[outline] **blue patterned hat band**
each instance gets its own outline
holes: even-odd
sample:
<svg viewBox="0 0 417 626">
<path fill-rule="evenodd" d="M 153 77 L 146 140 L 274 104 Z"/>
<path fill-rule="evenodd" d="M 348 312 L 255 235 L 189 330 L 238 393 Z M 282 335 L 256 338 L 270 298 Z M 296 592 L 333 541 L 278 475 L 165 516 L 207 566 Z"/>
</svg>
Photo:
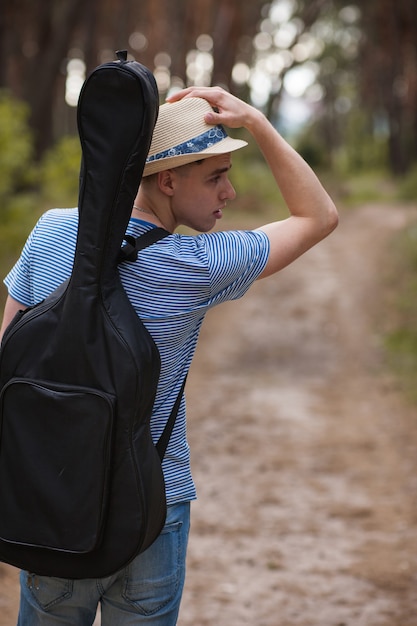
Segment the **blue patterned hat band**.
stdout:
<svg viewBox="0 0 417 626">
<path fill-rule="evenodd" d="M 199 153 L 211 147 L 215 144 L 227 138 L 228 136 L 221 124 L 216 126 L 210 128 L 210 129 L 194 138 L 188 140 L 159 153 L 149 156 L 146 163 L 148 163 L 162 159 L 170 158 L 188 154 Z"/>
<path fill-rule="evenodd" d="M 208 124 L 205 120 L 206 115 L 214 110 L 206 99 L 195 97 L 185 97 L 175 102 L 162 104 L 159 108 L 159 112 L 143 174 L 144 177 L 162 171 L 175 168 L 213 156 L 229 153 L 247 145 L 245 141 L 230 137 L 223 126 Z"/>
</svg>

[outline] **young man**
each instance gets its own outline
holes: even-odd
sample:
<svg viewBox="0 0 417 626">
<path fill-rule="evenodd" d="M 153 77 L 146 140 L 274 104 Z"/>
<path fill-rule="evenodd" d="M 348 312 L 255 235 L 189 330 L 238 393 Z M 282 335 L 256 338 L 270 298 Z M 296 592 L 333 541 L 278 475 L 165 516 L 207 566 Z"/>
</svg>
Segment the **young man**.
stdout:
<svg viewBox="0 0 417 626">
<path fill-rule="evenodd" d="M 173 234 L 141 252 L 136 263 L 121 263 L 120 276 L 129 298 L 157 344 L 161 355 L 162 367 L 151 427 L 155 440 L 159 437 L 192 359 L 202 321 L 208 309 L 224 301 L 241 297 L 255 280 L 275 274 L 329 234 L 337 225 L 337 213 L 332 201 L 308 165 L 283 139 L 260 112 L 220 88 L 189 88 L 173 96 L 161 108 L 143 178 L 133 207 L 128 233 L 136 236 L 156 226 L 162 226 Z M 189 452 L 186 436 L 185 405 L 183 400 L 163 465 L 167 493 L 168 513 L 166 527 L 152 546 L 116 575 L 100 580 L 61 580 L 22 572 L 19 625 L 91 625 L 100 603 L 102 625 L 130 625 L 175 626 L 177 619 L 184 581 L 190 503 L 196 496 L 190 470 Z M 77 209 L 47 211 L 30 234 L 20 258 L 5 280 L 9 293 L 5 309 L 2 331 L 7 326 L 16 311 L 40 301 L 66 278 L 71 270 L 77 227 Z M 245 142 L 228 137 L 222 125 L 232 128 L 244 127 L 249 131 L 263 153 L 290 212 L 287 219 L 260 226 L 257 230 L 211 232 L 228 201 L 236 196 L 229 178 L 233 151 L 245 146 Z M 57 260 L 52 253 L 57 232 L 66 252 Z M 182 224 L 201 234 L 185 236 L 174 232 Z"/>
</svg>

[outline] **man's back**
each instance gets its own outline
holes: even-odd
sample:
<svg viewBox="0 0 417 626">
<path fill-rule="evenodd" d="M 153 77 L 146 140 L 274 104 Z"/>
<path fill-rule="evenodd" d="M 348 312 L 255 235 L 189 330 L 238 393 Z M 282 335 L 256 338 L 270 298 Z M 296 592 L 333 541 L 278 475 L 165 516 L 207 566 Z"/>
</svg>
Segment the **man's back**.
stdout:
<svg viewBox="0 0 417 626">
<path fill-rule="evenodd" d="M 140 252 L 137 262 L 123 262 L 119 267 L 121 281 L 132 305 L 155 341 L 161 356 L 161 372 L 151 425 L 154 442 L 159 438 L 191 363 L 203 318 L 209 308 L 224 301 L 241 297 L 262 271 L 267 260 L 269 247 L 267 236 L 261 232 L 245 231 L 226 231 L 194 236 L 173 234 Z M 35 227 L 22 253 L 21 259 L 5 280 L 12 297 L 30 307 L 44 298 L 70 275 L 76 242 L 78 219 L 78 209 L 54 209 L 44 214 Z M 185 401 L 180 408 L 163 465 L 168 503 L 195 498 L 195 490 L 191 475 L 188 443 L 186 437 Z M 127 233 L 136 237 L 154 227 L 151 223 L 133 217 L 129 223 Z"/>
</svg>

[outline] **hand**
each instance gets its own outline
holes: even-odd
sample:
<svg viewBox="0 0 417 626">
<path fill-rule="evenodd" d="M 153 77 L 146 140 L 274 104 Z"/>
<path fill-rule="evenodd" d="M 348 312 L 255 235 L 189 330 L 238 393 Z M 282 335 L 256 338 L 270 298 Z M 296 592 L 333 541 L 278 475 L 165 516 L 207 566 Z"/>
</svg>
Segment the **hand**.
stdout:
<svg viewBox="0 0 417 626">
<path fill-rule="evenodd" d="M 261 115 L 256 109 L 220 87 L 189 87 L 178 92 L 167 98 L 167 102 L 175 102 L 187 97 L 197 97 L 206 99 L 216 111 L 210 112 L 205 115 L 205 121 L 209 124 L 222 124 L 231 128 L 237 128 L 244 127 L 249 129 L 252 121 L 257 115 Z"/>
</svg>

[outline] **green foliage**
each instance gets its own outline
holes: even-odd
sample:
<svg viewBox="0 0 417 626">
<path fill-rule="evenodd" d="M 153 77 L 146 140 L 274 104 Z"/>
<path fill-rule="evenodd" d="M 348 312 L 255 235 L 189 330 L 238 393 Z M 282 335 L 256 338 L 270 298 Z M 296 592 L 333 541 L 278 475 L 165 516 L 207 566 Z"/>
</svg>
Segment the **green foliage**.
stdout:
<svg viewBox="0 0 417 626">
<path fill-rule="evenodd" d="M 246 137 L 241 137 L 249 141 L 248 146 L 243 149 L 232 153 L 232 168 L 230 172 L 230 178 L 235 188 L 238 197 L 237 199 L 242 201 L 242 206 L 247 205 L 249 210 L 262 210 L 266 210 L 271 203 L 275 208 L 278 200 L 279 203 L 281 197 L 275 181 L 266 163 L 264 158 L 256 144 L 250 139 Z M 255 202 L 254 206 L 251 205 Z"/>
<path fill-rule="evenodd" d="M 346 141 L 339 150 L 337 156 L 338 166 L 342 171 L 349 172 L 363 172 L 364 170 L 371 171 L 379 170 L 380 171 L 388 169 L 388 146 L 386 138 L 375 137 L 371 134 L 362 133 L 357 135 L 346 134 Z"/>
<path fill-rule="evenodd" d="M 33 157 L 33 138 L 28 125 L 28 109 L 26 105 L 4 92 L 0 92 L 0 272 L 3 277 L 17 257 L 30 231 L 43 211 L 51 206 L 67 206 L 76 204 L 78 195 L 79 173 L 81 151 L 78 138 L 64 138 L 45 157 L 41 164 L 36 164 Z"/>
<path fill-rule="evenodd" d="M 328 123 L 324 117 L 315 120 L 299 133 L 295 146 L 298 151 L 314 170 L 332 171 L 342 179 L 347 181 L 354 180 L 356 187 L 349 189 L 349 195 L 353 193 L 355 201 L 369 201 L 381 196 L 378 184 L 374 185 L 377 179 L 385 178 L 387 182 L 392 179 L 388 173 L 388 164 L 387 137 L 380 134 L 374 134 L 371 127 L 371 123 L 365 114 L 354 107 L 342 116 L 337 116 L 334 121 L 335 126 L 332 130 L 334 145 L 330 147 L 328 137 L 329 131 L 327 127 Z M 383 190 L 387 192 L 387 184 L 383 184 Z"/>
<path fill-rule="evenodd" d="M 35 212 L 38 202 L 36 187 L 37 168 L 33 161 L 33 138 L 28 125 L 28 109 L 26 105 L 3 91 L 0 95 L 0 218 L 1 222 L 0 235 L 0 268 L 4 274 L 16 256 L 36 218 Z"/>
<path fill-rule="evenodd" d="M 415 383 L 417 372 L 417 332 L 411 328 L 401 328 L 387 335 L 386 342 L 389 356 L 388 358 L 390 365 L 395 372 L 399 379 L 402 387 L 415 402 L 417 402 L 417 391 L 415 388 Z"/>
<path fill-rule="evenodd" d="M 284 202 L 273 177 L 263 158 L 257 153 L 253 152 L 248 148 L 233 154 L 233 166 L 229 176 L 238 196 L 224 215 L 229 216 L 229 210 L 239 211 L 239 218 L 243 226 L 250 228 L 255 224 L 259 226 L 261 219 L 263 223 L 287 216 L 288 212 Z M 222 223 L 222 227 L 228 227 L 225 219 Z"/>
<path fill-rule="evenodd" d="M 368 170 L 373 171 L 386 169 L 388 165 L 388 138 L 386 133 L 380 132 L 374 132 L 373 123 L 368 114 L 362 110 L 355 107 L 349 113 L 346 118 L 343 146 L 339 154 L 339 166 L 350 172 L 360 172 L 364 170 Z"/>
<path fill-rule="evenodd" d="M 417 404 L 417 389 L 415 383 L 417 375 L 417 330 L 415 321 L 417 317 L 417 223 L 413 223 L 396 239 L 392 254 L 392 264 L 389 278 L 391 298 L 391 304 L 389 308 L 394 310 L 385 337 L 388 361 L 396 374 L 401 385 L 410 396 Z"/>
<path fill-rule="evenodd" d="M 400 199 L 407 201 L 416 201 L 417 197 L 417 162 L 409 171 L 404 177 L 400 183 L 399 188 L 399 195 Z"/>
<path fill-rule="evenodd" d="M 81 147 L 78 137 L 72 137 L 68 136 L 62 138 L 45 156 L 42 162 L 40 178 L 42 193 L 43 198 L 51 205 L 61 207 L 76 206 L 78 201 L 79 179 L 81 156 Z"/>
<path fill-rule="evenodd" d="M 342 189 L 341 200 L 345 206 L 356 206 L 367 203 L 378 202 L 389 203 L 397 198 L 397 186 L 393 178 L 387 171 L 381 170 L 374 171 L 365 169 L 361 172 L 341 175 L 342 185 Z"/>
<path fill-rule="evenodd" d="M 10 96 L 4 91 L 0 91 L 0 198 L 4 208 L 4 200 L 17 190 L 21 189 L 31 183 L 33 179 L 34 171 L 31 161 L 33 152 L 33 140 L 28 125 L 29 110 L 25 104 Z"/>
<path fill-rule="evenodd" d="M 313 135 L 307 132 L 299 138 L 295 147 L 298 152 L 313 169 L 321 168 L 329 165 L 327 153 L 323 144 Z"/>
</svg>

